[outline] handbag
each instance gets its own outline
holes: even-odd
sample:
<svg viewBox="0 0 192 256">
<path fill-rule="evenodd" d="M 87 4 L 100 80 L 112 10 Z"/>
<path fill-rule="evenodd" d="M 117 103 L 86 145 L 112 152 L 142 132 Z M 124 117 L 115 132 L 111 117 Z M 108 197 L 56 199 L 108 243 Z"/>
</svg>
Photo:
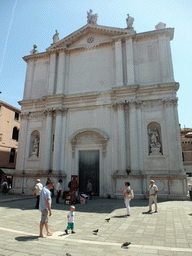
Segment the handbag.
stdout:
<svg viewBox="0 0 192 256">
<path fill-rule="evenodd" d="M 127 193 L 126 196 L 126 197 L 131 200 L 132 199 L 134 198 L 134 194 L 133 190 L 130 190 L 128 195 Z"/>
</svg>

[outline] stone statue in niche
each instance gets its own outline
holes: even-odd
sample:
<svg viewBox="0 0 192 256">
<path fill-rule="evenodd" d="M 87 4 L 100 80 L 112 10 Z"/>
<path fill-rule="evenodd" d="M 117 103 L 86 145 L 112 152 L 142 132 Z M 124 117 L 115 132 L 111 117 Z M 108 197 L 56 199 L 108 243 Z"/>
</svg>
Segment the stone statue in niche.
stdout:
<svg viewBox="0 0 192 256">
<path fill-rule="evenodd" d="M 91 8 L 89 12 L 87 12 L 87 24 L 97 24 L 98 14 L 93 14 L 93 10 L 92 12 Z"/>
<path fill-rule="evenodd" d="M 128 13 L 127 16 L 128 16 L 126 20 L 127 26 L 127 28 L 132 28 L 133 22 L 134 22 L 134 18 L 130 16 L 129 15 Z"/>
<path fill-rule="evenodd" d="M 155 155 L 160 154 L 161 145 L 160 141 L 160 137 L 158 132 L 156 128 L 152 129 L 154 130 L 149 129 L 148 134 L 149 132 L 150 140 L 150 147 L 151 153 L 149 154 Z"/>
<path fill-rule="evenodd" d="M 54 34 L 53 39 L 53 44 L 58 42 L 59 40 L 59 34 L 57 30 L 54 31 L 57 33 Z"/>
<path fill-rule="evenodd" d="M 33 156 L 38 157 L 39 153 L 39 137 L 37 136 L 35 136 L 32 141 L 32 151 L 30 156 L 32 156 L 35 157 Z"/>
</svg>

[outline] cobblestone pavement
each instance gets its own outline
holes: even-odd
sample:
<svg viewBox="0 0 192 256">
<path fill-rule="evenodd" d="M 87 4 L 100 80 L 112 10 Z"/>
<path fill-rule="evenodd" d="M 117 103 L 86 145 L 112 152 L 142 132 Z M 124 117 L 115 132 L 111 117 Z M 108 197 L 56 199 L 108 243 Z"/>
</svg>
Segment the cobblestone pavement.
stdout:
<svg viewBox="0 0 192 256">
<path fill-rule="evenodd" d="M 66 253 L 72 256 L 112 256 L 126 255 L 139 256 L 172 255 L 176 256 L 185 255 L 192 255 L 192 201 L 166 201 L 158 203 L 158 213 L 146 214 L 148 210 L 148 200 L 132 200 L 131 205 L 131 216 L 127 217 L 123 216 L 126 212 L 123 200 L 107 199 L 94 199 L 83 205 L 76 204 L 76 215 L 75 228 L 76 234 L 65 235 L 64 230 L 67 224 L 67 214 L 69 210 L 69 205 L 60 204 L 56 204 L 54 197 L 52 206 L 53 214 L 49 219 L 50 230 L 54 232 L 52 237 L 46 238 L 39 238 L 39 225 L 41 213 L 34 208 L 36 200 L 35 197 L 17 196 L 8 195 L 3 197 L 0 193 L 0 255 L 10 255 L 14 256 L 29 255 L 54 255 L 66 255 Z M 121 247 L 122 243 L 130 240 L 131 244 L 127 249 Z M 100 229 L 97 235 L 93 234 L 93 229 Z M 105 221 L 106 218 L 110 218 L 109 222 Z"/>
</svg>

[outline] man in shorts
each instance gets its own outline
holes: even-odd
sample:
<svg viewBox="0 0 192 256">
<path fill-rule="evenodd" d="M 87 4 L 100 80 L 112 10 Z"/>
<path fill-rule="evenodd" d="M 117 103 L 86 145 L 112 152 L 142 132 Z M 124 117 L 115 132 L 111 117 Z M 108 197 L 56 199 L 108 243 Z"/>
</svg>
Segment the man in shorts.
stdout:
<svg viewBox="0 0 192 256">
<path fill-rule="evenodd" d="M 50 180 L 49 179 L 46 183 L 46 185 L 42 190 L 40 196 L 39 210 L 40 210 L 42 214 L 41 213 L 40 230 L 40 237 L 45 238 L 47 237 L 44 235 L 43 234 L 43 230 L 44 224 L 47 232 L 47 236 L 51 236 L 53 234 L 49 231 L 48 222 L 48 212 L 49 214 L 49 218 L 52 214 L 51 207 L 51 194 L 50 189 L 54 188 L 53 187 L 53 182 Z"/>
</svg>

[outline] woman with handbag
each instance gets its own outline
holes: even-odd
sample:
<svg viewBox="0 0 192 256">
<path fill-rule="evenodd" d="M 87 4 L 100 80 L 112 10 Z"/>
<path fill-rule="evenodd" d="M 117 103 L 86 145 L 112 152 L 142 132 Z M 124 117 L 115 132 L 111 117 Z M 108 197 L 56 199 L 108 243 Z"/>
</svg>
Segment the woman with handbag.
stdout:
<svg viewBox="0 0 192 256">
<path fill-rule="evenodd" d="M 124 196 L 124 200 L 127 211 L 127 214 L 124 215 L 129 216 L 131 215 L 130 203 L 131 199 L 129 195 L 131 191 L 130 183 L 129 182 L 125 182 L 125 189 L 121 189 L 122 193 L 123 191 Z"/>
</svg>

